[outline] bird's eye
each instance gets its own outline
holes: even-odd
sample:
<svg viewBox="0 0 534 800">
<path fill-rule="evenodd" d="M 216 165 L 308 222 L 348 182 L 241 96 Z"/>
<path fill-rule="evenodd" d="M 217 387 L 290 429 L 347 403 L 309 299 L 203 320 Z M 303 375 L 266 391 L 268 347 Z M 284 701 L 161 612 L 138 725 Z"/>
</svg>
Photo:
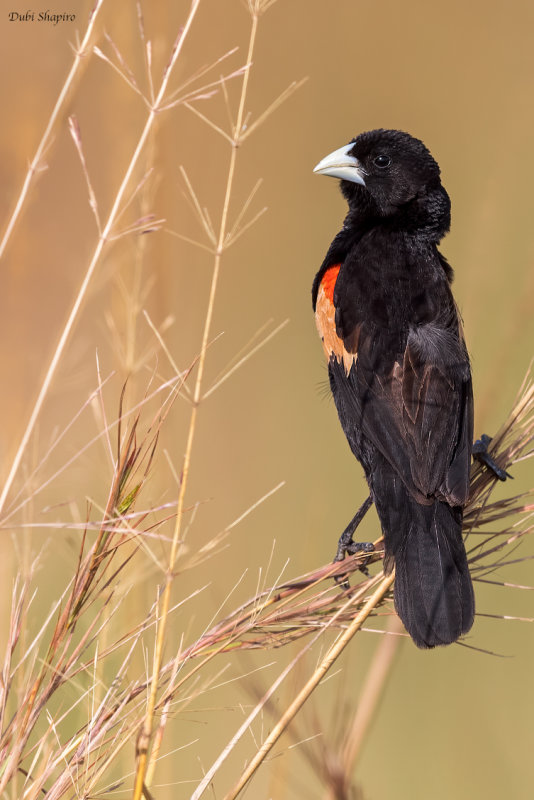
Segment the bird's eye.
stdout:
<svg viewBox="0 0 534 800">
<path fill-rule="evenodd" d="M 378 155 L 373 159 L 373 163 L 380 168 L 385 168 L 389 166 L 391 162 L 390 157 L 386 155 Z"/>
</svg>

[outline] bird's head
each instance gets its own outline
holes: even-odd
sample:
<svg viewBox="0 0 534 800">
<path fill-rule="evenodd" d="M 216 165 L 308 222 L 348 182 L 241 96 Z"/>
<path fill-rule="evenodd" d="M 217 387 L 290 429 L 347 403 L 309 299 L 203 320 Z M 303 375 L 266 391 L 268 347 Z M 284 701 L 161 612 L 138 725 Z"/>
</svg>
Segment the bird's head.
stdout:
<svg viewBox="0 0 534 800">
<path fill-rule="evenodd" d="M 318 163 L 313 172 L 341 179 L 341 188 L 352 212 L 390 219 L 393 223 L 396 217 L 403 228 L 433 231 L 432 238 L 439 240 L 450 227 L 450 200 L 440 181 L 440 168 L 423 142 L 402 131 L 378 129 L 360 134 L 348 144 L 331 153 Z"/>
</svg>

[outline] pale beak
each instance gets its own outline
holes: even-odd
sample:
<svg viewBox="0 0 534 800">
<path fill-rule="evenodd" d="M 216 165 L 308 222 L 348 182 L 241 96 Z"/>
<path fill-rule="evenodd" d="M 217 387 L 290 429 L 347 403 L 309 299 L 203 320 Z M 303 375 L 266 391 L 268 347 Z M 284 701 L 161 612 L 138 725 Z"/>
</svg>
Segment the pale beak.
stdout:
<svg viewBox="0 0 534 800">
<path fill-rule="evenodd" d="M 348 154 L 353 147 L 355 143 L 350 143 L 329 154 L 318 163 L 314 169 L 314 173 L 321 174 L 338 178 L 360 184 L 365 186 L 365 182 L 363 177 L 365 173 L 359 161 L 355 157 Z"/>
</svg>

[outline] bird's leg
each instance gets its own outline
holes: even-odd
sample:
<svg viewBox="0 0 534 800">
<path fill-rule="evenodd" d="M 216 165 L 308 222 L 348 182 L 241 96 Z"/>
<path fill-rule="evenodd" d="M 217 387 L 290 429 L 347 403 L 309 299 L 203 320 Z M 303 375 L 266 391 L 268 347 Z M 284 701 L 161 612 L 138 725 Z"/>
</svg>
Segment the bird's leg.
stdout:
<svg viewBox="0 0 534 800">
<path fill-rule="evenodd" d="M 342 534 L 338 542 L 338 546 L 334 562 L 338 562 L 344 560 L 346 554 L 353 555 L 359 552 L 364 552 L 371 553 L 374 549 L 374 545 L 370 542 L 354 542 L 352 538 L 356 529 L 373 503 L 371 496 L 369 495 Z M 365 572 L 366 568 L 364 564 L 360 569 Z"/>
<path fill-rule="evenodd" d="M 499 480 L 504 481 L 508 478 L 513 479 L 513 476 L 503 469 L 499 467 L 496 463 L 490 456 L 488 452 L 488 446 L 492 439 L 488 435 L 484 434 L 480 438 L 474 442 L 472 451 L 473 457 L 479 461 L 492 471 Z"/>
</svg>

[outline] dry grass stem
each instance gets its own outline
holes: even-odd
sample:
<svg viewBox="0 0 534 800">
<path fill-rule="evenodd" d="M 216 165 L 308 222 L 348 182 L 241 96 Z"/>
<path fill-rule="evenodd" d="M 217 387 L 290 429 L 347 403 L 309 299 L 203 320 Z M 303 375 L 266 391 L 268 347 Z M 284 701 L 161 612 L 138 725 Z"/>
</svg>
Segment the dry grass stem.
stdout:
<svg viewBox="0 0 534 800">
<path fill-rule="evenodd" d="M 209 241 L 215 248 L 213 269 L 193 397 L 193 402 L 184 457 L 173 539 L 171 546 L 162 599 L 161 619 L 155 644 L 152 677 L 146 715 L 138 740 L 137 750 L 138 756 L 136 776 L 133 799 L 141 800 L 145 785 L 145 780 L 152 757 L 150 750 L 158 692 L 163 661 L 163 652 L 167 628 L 168 611 L 176 563 L 181 545 L 182 535 L 183 514 L 197 421 L 198 410 L 201 399 L 206 355 L 209 342 L 222 257 L 227 244 L 230 203 L 235 177 L 238 148 L 242 132 L 249 81 L 250 71 L 248 67 L 231 75 L 242 74 L 242 84 L 232 139 L 226 185 L 218 233 L 216 234 L 210 219 L 209 212 L 203 208 L 185 170 L 182 171 L 193 207 Z M 259 5 L 255 10 L 251 10 L 251 27 L 246 60 L 247 65 L 251 65 L 255 44 L 259 19 L 262 9 Z M 225 78 L 209 85 L 205 88 L 217 85 L 225 86 Z M 242 215 L 246 210 L 250 201 L 246 200 Z M 182 102 L 189 98 L 184 96 Z"/>
<path fill-rule="evenodd" d="M 321 773 L 319 777 L 326 782 L 328 788 L 325 794 L 325 800 L 349 800 L 353 795 L 352 775 L 363 745 L 368 736 L 370 727 L 376 717 L 378 704 L 382 698 L 387 681 L 392 669 L 401 639 L 399 635 L 403 629 L 400 619 L 396 615 L 389 618 L 385 636 L 381 637 L 364 679 L 351 723 L 343 725 L 341 742 L 336 740 L 332 743 L 324 739 L 319 743 L 320 756 L 311 760 Z"/>
<path fill-rule="evenodd" d="M 371 595 L 344 631 L 329 649 L 313 674 L 286 710 L 263 743 L 258 751 L 244 771 L 241 777 L 232 790 L 225 795 L 225 800 L 234 800 L 246 785 L 290 723 L 300 709 L 360 628 L 369 615 L 381 602 L 390 590 L 394 580 L 394 571 L 386 577 L 381 572 L 374 581 L 376 587 Z M 351 605 L 351 600 L 346 605 Z"/>
<path fill-rule="evenodd" d="M 106 377 L 100 386 L 92 392 L 88 399 L 67 425 L 57 436 L 39 463 L 34 469 L 15 498 L 2 517 L 2 526 L 8 526 L 13 527 L 12 518 L 24 508 L 47 487 L 74 464 L 96 443 L 108 435 L 110 431 L 128 421 L 142 410 L 145 405 L 162 394 L 167 394 L 160 406 L 162 410 L 168 406 L 181 391 L 196 362 L 194 362 L 187 370 L 158 385 L 152 392 L 146 394 L 144 398 L 130 408 L 123 411 L 120 417 L 111 421 L 109 427 L 105 427 L 69 458 L 54 472 L 50 476 L 28 491 L 26 497 L 15 505 L 16 499 L 20 496 L 27 483 L 31 485 L 38 473 L 45 465 L 61 440 L 64 438 L 81 415 L 98 395 L 105 384 L 111 379 L 112 375 Z"/>
<path fill-rule="evenodd" d="M 155 647 L 151 683 L 146 715 L 138 739 L 137 750 L 138 758 L 133 800 L 141 800 L 145 787 L 145 781 L 149 762 L 149 750 L 152 737 L 154 717 L 162 663 L 174 569 L 179 550 L 183 511 L 196 424 L 198 405 L 200 398 L 205 358 L 210 332 L 224 237 L 226 229 L 226 220 L 234 175 L 236 149 L 232 148 L 231 157 L 221 221 L 218 251 L 215 258 L 215 263 L 210 292 L 194 392 L 194 399 L 182 471 L 182 477 L 178 502 L 175 530 L 169 558 L 169 563 L 162 600 L 162 614 Z M 249 71 L 245 70 L 240 104 L 241 114 L 245 96 Z M 255 36 L 255 24 L 249 50 L 249 62 Z M 205 220 L 205 229 L 210 236 L 209 220 Z M 201 218 L 205 219 L 200 210 Z"/>
<path fill-rule="evenodd" d="M 245 355 L 240 358 L 220 377 L 219 377 L 203 395 L 202 399 L 205 400 L 212 394 L 245 363 L 259 351 L 259 350 L 288 325 L 290 319 L 286 319 L 277 326 L 258 343 L 248 351 Z"/>
<path fill-rule="evenodd" d="M 99 236 L 102 234 L 101 224 L 98 209 L 98 205 L 95 193 L 92 186 L 90 176 L 88 171 L 82 144 L 82 140 L 80 128 L 76 116 L 73 115 L 68 118 L 69 129 L 80 159 L 81 164 L 87 187 L 90 207 L 94 215 Z"/>
<path fill-rule="evenodd" d="M 193 0 L 187 20 L 176 41 L 168 64 L 164 71 L 154 105 L 150 109 L 148 116 L 112 205 L 108 218 L 103 228 L 75 300 L 51 360 L 42 385 L 6 480 L 0 495 L 0 514 L 3 509 L 7 497 L 41 410 L 60 360 L 81 307 L 96 267 L 99 262 L 105 245 L 113 229 L 118 214 L 149 135 L 161 108 L 171 74 L 183 47 L 198 9 L 200 0 Z"/>
<path fill-rule="evenodd" d="M 42 162 L 45 154 L 52 142 L 54 128 L 63 111 L 68 96 L 76 79 L 80 77 L 82 66 L 87 66 L 87 57 L 89 45 L 99 13 L 105 0 L 97 0 L 90 14 L 87 28 L 82 40 L 75 49 L 74 61 L 57 99 L 43 134 L 25 177 L 21 191 L 0 243 L 0 260 L 4 252 L 29 192 L 33 179 L 38 172 L 46 167 Z"/>
</svg>

